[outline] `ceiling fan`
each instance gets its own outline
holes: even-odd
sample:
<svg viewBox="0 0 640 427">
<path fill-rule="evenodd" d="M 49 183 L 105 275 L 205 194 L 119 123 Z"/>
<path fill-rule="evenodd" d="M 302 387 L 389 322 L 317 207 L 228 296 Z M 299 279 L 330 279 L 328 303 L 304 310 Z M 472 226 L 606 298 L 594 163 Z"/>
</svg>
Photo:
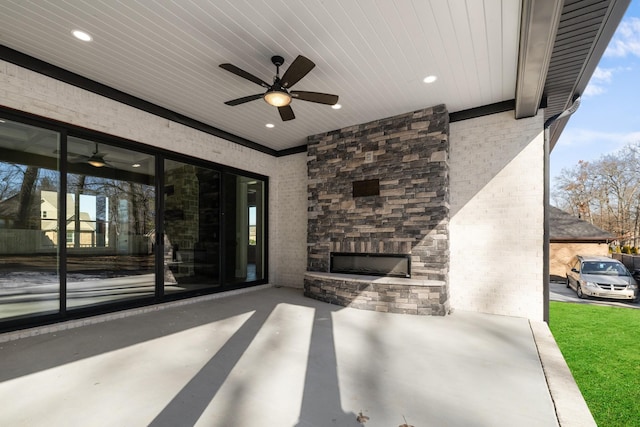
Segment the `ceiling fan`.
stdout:
<svg viewBox="0 0 640 427">
<path fill-rule="evenodd" d="M 300 54 L 288 68 L 281 78 L 279 75 L 279 68 L 284 62 L 283 56 L 274 56 L 270 59 L 276 67 L 276 74 L 271 85 L 261 79 L 229 63 L 220 64 L 220 67 L 238 76 L 253 82 L 267 89 L 266 93 L 251 95 L 225 102 L 226 105 L 234 106 L 262 98 L 270 105 L 277 107 L 281 118 L 284 121 L 293 120 L 295 116 L 290 105 L 292 99 L 298 99 L 306 101 L 329 105 L 335 105 L 338 101 L 338 96 L 324 93 L 301 91 L 290 91 L 289 89 L 311 71 L 316 66 L 313 62 Z"/>
<path fill-rule="evenodd" d="M 98 151 L 98 145 L 96 142 L 95 146 L 95 150 L 90 156 L 74 153 L 69 152 L 68 154 L 74 158 L 68 160 L 72 163 L 87 163 L 95 167 L 111 166 L 105 159 L 106 153 L 102 153 Z"/>
</svg>

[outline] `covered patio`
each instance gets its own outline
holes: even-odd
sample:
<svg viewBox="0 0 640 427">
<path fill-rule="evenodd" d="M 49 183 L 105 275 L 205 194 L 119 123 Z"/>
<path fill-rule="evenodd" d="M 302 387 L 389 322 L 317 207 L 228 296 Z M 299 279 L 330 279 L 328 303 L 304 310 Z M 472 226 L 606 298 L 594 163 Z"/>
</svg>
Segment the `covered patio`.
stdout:
<svg viewBox="0 0 640 427">
<path fill-rule="evenodd" d="M 8 266 L 3 277 L 11 302 L 0 301 L 0 361 L 0 425 L 253 426 L 590 426 L 594 422 L 547 327 L 549 290 L 549 155 L 579 101 L 630 0 L 413 1 L 269 2 L 187 0 L 160 5 L 153 2 L 6 2 L 0 6 L 0 164 L 12 186 L 3 202 L 19 195 L 18 209 L 2 217 L 1 262 L 20 256 L 38 259 L 25 267 Z M 308 277 L 328 273 L 332 253 L 409 257 L 412 279 L 438 285 L 437 299 L 414 309 L 420 316 L 343 307 L 303 297 L 303 287 L 318 288 Z M 99 269 L 101 276 L 128 270 L 128 257 L 153 257 L 144 273 L 149 275 L 139 296 L 137 275 L 128 276 L 127 296 L 94 294 L 79 304 L 75 256 L 78 252 Z M 10 275 L 29 273 L 44 259 L 31 256 L 45 247 L 55 276 L 55 291 L 47 282 L 44 297 L 54 308 L 15 311 L 16 301 L 32 303 L 34 286 Z M 261 102 L 274 92 L 285 94 L 301 79 L 289 97 L 294 108 Z M 96 226 L 95 249 L 81 240 L 81 218 Z M 389 291 L 366 294 L 351 280 L 357 299 L 386 300 Z M 51 220 L 58 222 L 57 242 L 41 238 Z M 58 193 L 58 206 L 44 204 L 46 191 Z M 503 279 L 511 266 L 518 266 L 518 280 Z M 102 251 L 116 253 L 114 265 L 105 265 Z M 397 299 L 388 309 L 414 310 Z M 64 222 L 75 217 L 72 234 Z M 84 41 L 72 36 L 82 29 Z"/>
</svg>

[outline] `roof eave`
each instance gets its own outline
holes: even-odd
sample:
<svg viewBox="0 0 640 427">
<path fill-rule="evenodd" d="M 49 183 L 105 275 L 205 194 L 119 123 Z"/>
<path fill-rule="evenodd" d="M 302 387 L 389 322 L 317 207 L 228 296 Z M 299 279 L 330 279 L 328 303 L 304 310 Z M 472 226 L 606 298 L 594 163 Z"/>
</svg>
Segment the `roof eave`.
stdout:
<svg viewBox="0 0 640 427">
<path fill-rule="evenodd" d="M 610 0 L 608 8 L 598 32 L 594 39 L 591 49 L 576 79 L 572 90 L 568 94 L 565 102 L 564 109 L 567 109 L 576 97 L 583 94 L 592 76 L 631 2 L 631 0 Z M 550 127 L 550 150 L 554 147 L 568 121 L 570 116 L 557 121 Z M 549 112 L 546 116 L 555 112 Z"/>
<path fill-rule="evenodd" d="M 607 244 L 615 238 L 577 238 L 573 237 L 563 238 L 556 238 L 550 237 L 550 243 L 594 243 Z"/>
</svg>

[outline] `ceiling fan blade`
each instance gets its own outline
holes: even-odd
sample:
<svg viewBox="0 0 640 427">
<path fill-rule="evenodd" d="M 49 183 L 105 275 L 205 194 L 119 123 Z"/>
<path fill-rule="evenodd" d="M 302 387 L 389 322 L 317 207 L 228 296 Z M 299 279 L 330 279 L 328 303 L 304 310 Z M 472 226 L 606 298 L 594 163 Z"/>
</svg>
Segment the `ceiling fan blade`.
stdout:
<svg viewBox="0 0 640 427">
<path fill-rule="evenodd" d="M 289 88 L 295 84 L 313 69 L 315 65 L 312 61 L 305 57 L 301 55 L 299 55 L 287 70 L 282 77 L 281 82 L 282 87 Z"/>
<path fill-rule="evenodd" d="M 282 121 L 286 121 L 295 119 L 295 116 L 291 106 L 287 105 L 288 106 L 278 107 L 278 110 L 281 117 Z"/>
<path fill-rule="evenodd" d="M 82 161 L 82 159 L 88 159 L 90 156 L 83 154 L 67 151 L 67 157 L 68 161 L 73 162 L 71 163 L 78 161 Z M 53 151 L 53 154 L 60 155 L 62 151 L 57 149 Z"/>
<path fill-rule="evenodd" d="M 69 153 L 69 157 L 68 155 L 67 160 L 69 163 L 84 163 L 91 157 L 89 156 L 81 155 L 77 155 L 73 153 Z"/>
<path fill-rule="evenodd" d="M 252 95 L 232 100 L 225 102 L 226 105 L 234 106 L 238 105 L 255 100 L 259 99 L 263 97 L 263 94 L 254 94 L 256 95 Z"/>
<path fill-rule="evenodd" d="M 302 100 L 312 102 L 330 105 L 335 105 L 338 101 L 339 96 L 330 94 L 313 92 L 301 91 L 291 91 L 290 94 L 293 98 Z"/>
<path fill-rule="evenodd" d="M 224 69 L 238 76 L 246 79 L 266 88 L 270 88 L 270 85 L 259 78 L 229 63 L 221 64 L 219 66 Z"/>
</svg>

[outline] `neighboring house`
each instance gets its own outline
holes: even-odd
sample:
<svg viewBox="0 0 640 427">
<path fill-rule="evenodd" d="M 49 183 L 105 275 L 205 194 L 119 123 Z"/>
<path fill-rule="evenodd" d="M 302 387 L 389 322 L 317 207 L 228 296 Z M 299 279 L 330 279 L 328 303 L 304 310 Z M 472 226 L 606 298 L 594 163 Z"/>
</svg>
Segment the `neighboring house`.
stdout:
<svg viewBox="0 0 640 427">
<path fill-rule="evenodd" d="M 66 234 L 65 238 L 67 247 L 73 247 L 77 244 L 81 247 L 94 247 L 96 244 L 96 223 L 87 212 L 80 212 L 79 219 L 77 222 L 74 208 L 75 204 L 73 195 L 67 193 L 67 215 Z M 43 190 L 41 193 L 41 228 L 45 233 L 52 245 L 56 246 L 58 239 L 57 232 L 58 228 L 57 221 L 57 204 L 58 206 L 57 192 Z"/>
<path fill-rule="evenodd" d="M 12 227 L 16 220 L 18 210 L 19 202 L 19 195 L 16 194 L 4 200 L 0 201 L 0 228 L 8 228 Z"/>
<path fill-rule="evenodd" d="M 28 217 L 31 231 L 37 231 L 39 237 L 29 240 L 34 243 L 29 246 L 29 250 L 41 251 L 56 248 L 58 240 L 58 192 L 42 190 L 33 199 Z M 77 244 L 83 247 L 94 247 L 96 242 L 96 233 L 95 220 L 86 212 L 80 212 L 79 221 L 76 222 L 74 211 L 74 196 L 68 193 L 67 202 L 66 247 L 73 247 Z M 10 228 L 17 222 L 19 202 L 19 194 L 0 202 L 0 228 Z M 16 241 L 15 245 L 24 245 L 24 242 Z M 19 252 L 25 252 L 27 248 L 23 247 Z M 4 242 L 7 247 L 11 242 Z M 41 203 L 37 203 L 38 195 Z"/>
<path fill-rule="evenodd" d="M 571 259 L 576 255 L 594 255 L 609 256 L 609 243 L 616 238 L 613 234 L 603 230 L 558 208 L 551 206 L 549 210 L 550 272 L 551 280 L 564 280 L 566 276 L 566 269 Z"/>
<path fill-rule="evenodd" d="M 542 320 L 546 319 L 549 269 L 545 225 L 548 185 L 548 156 L 579 101 L 630 0 L 529 0 L 448 2 L 426 1 L 341 2 L 333 9 L 315 1 L 278 3 L 256 2 L 249 14 L 229 1 L 211 6 L 189 2 L 172 5 L 182 14 L 139 1 L 134 8 L 114 8 L 90 1 L 66 8 L 53 2 L 6 2 L 0 5 L 0 25 L 3 35 L 0 50 L 0 118 L 16 128 L 0 134 L 0 161 L 25 161 L 57 169 L 58 140 L 92 147 L 76 154 L 130 162 L 97 169 L 63 158 L 61 170 L 121 179 L 150 186 L 157 195 L 157 235 L 172 234 L 176 251 L 190 250 L 199 267 L 222 281 L 200 293 L 265 283 L 302 289 L 309 274 L 327 272 L 331 252 L 361 252 L 409 256 L 412 278 L 437 282 L 437 296 L 445 310 L 451 308 Z M 294 99 L 295 121 L 281 120 L 289 110 L 268 107 L 257 93 L 274 72 L 269 56 L 286 54 L 288 66 L 297 54 L 308 55 L 318 66 L 295 89 L 337 92 L 344 107 L 337 111 Z M 259 259 L 265 261 L 264 276 L 250 283 L 241 271 L 247 257 L 241 250 L 248 240 L 248 215 L 242 198 L 258 183 L 258 205 L 266 208 L 257 232 Z M 78 22 L 97 33 L 93 44 L 81 44 L 69 36 Z M 227 61 L 249 71 L 250 77 L 218 68 Z M 224 102 L 243 96 L 256 101 L 231 107 Z M 505 267 L 518 270 L 518 280 L 504 280 Z M 416 311 L 413 305 L 396 300 L 396 308 Z M 161 286 L 156 287 L 153 302 L 164 301 Z M 437 81 L 428 86 L 422 80 L 433 72 Z M 47 130 L 40 132 L 24 132 L 20 125 Z M 188 199 L 194 203 L 173 206 L 171 201 Z M 163 266 L 155 265 L 160 284 Z M 207 179 L 202 169 L 215 172 Z"/>
</svg>

